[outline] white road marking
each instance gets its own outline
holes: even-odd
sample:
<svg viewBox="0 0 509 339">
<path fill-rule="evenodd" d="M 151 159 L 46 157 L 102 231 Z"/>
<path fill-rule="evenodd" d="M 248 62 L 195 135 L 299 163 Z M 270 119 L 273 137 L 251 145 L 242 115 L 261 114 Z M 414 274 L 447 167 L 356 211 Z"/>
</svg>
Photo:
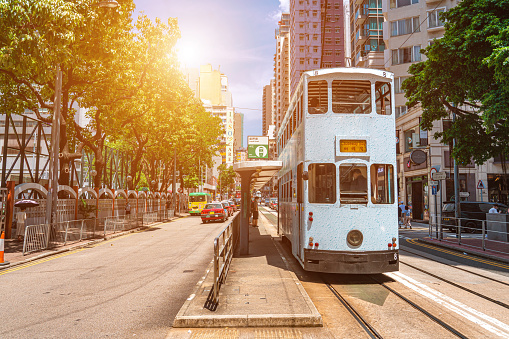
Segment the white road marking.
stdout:
<svg viewBox="0 0 509 339">
<path fill-rule="evenodd" d="M 386 273 L 386 275 L 410 288 L 411 289 L 443 306 L 469 320 L 491 332 L 501 337 L 509 338 L 509 332 L 505 332 L 500 330 L 480 319 L 478 317 L 482 318 L 502 328 L 507 331 L 509 331 L 509 327 L 504 323 L 455 300 L 399 272 L 393 273 Z"/>
<path fill-rule="evenodd" d="M 191 294 L 189 298 L 186 299 L 189 301 L 191 301 L 193 298 L 194 300 L 195 294 Z"/>
</svg>

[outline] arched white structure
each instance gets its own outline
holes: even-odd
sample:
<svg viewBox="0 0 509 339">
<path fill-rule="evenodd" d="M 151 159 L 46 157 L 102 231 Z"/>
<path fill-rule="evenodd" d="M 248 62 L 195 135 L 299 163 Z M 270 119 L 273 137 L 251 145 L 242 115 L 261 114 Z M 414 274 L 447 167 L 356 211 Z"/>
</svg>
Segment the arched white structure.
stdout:
<svg viewBox="0 0 509 339">
<path fill-rule="evenodd" d="M 73 199 L 77 199 L 77 195 L 73 188 L 69 186 L 65 185 L 58 185 L 58 192 L 64 191 L 69 193 Z"/>
<path fill-rule="evenodd" d="M 48 193 L 46 189 L 41 185 L 37 183 L 24 183 L 20 184 L 15 187 L 14 197 L 16 197 L 23 192 L 29 190 L 35 190 L 45 198 L 46 198 Z"/>
<path fill-rule="evenodd" d="M 136 191 L 132 190 L 128 190 L 127 193 L 128 198 L 130 199 L 132 198 L 137 199 L 138 197 L 138 195 Z"/>
<path fill-rule="evenodd" d="M 119 197 L 120 196 L 125 197 L 123 198 L 127 199 L 127 195 L 125 190 L 119 189 L 118 188 L 115 192 L 115 199 Z"/>
<path fill-rule="evenodd" d="M 97 192 L 93 189 L 89 187 L 85 187 L 83 188 L 79 188 L 78 193 L 78 197 L 85 193 L 90 193 L 96 200 L 97 198 Z"/>
<path fill-rule="evenodd" d="M 107 188 L 103 188 L 99 190 L 99 197 L 100 199 L 102 195 L 106 193 L 108 196 L 109 194 L 109 198 L 113 199 L 115 196 L 113 192 L 112 193 L 111 189 Z"/>
<path fill-rule="evenodd" d="M 139 191 L 138 193 L 138 197 L 139 199 L 143 198 L 146 199 L 147 197 L 146 193 L 143 191 Z"/>
</svg>

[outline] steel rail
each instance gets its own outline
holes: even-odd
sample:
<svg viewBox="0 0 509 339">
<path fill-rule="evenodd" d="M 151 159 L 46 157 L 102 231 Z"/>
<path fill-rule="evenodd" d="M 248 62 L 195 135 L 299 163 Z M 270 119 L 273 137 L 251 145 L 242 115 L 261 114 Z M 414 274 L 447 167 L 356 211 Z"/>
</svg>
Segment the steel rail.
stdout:
<svg viewBox="0 0 509 339">
<path fill-rule="evenodd" d="M 449 280 L 436 275 L 423 269 L 421 269 L 413 265 L 404 262 L 400 260 L 400 264 L 401 263 L 410 267 L 416 270 L 426 274 L 440 280 L 465 291 L 475 295 L 491 302 L 503 307 L 507 309 L 509 309 L 509 305 L 498 300 L 496 300 L 480 293 L 460 285 Z"/>
<path fill-rule="evenodd" d="M 451 267 L 471 274 L 499 283 L 504 285 L 509 286 L 509 283 L 504 282 L 497 279 L 493 278 L 477 273 L 449 264 L 445 263 L 439 261 L 417 253 L 416 252 L 405 249 L 400 248 L 400 251 L 404 251 L 423 258 Z"/>
<path fill-rule="evenodd" d="M 394 290 L 388 286 L 384 283 L 371 276 L 370 277 L 371 279 L 394 294 L 417 310 L 419 311 L 436 323 L 453 334 L 460 338 L 466 339 L 469 338 L 443 321 L 436 317 L 426 310 Z"/>
<path fill-rule="evenodd" d="M 366 332 L 371 338 L 375 338 L 382 339 L 383 337 L 367 322 L 343 296 L 329 283 L 325 282 L 326 285 L 331 291 L 334 295 L 343 305 Z"/>
</svg>

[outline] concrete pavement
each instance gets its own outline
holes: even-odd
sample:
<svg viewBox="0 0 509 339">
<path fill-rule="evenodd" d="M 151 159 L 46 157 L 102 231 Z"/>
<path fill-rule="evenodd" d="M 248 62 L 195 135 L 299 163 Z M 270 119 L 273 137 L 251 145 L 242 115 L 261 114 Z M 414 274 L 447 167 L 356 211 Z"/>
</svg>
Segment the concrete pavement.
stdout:
<svg viewBox="0 0 509 339">
<path fill-rule="evenodd" d="M 216 312 L 203 308 L 212 285 L 213 277 L 212 262 L 202 279 L 198 282 L 194 291 L 182 307 L 174 321 L 173 326 L 182 328 L 203 327 L 274 327 L 279 326 L 290 327 L 294 326 L 305 327 L 322 326 L 322 318 L 296 276 L 288 267 L 286 260 L 275 240 L 277 236 L 276 231 L 260 212 L 259 228 L 250 226 L 250 254 L 245 256 L 234 255 L 226 282 L 221 288 L 219 295 L 219 302 Z"/>
</svg>

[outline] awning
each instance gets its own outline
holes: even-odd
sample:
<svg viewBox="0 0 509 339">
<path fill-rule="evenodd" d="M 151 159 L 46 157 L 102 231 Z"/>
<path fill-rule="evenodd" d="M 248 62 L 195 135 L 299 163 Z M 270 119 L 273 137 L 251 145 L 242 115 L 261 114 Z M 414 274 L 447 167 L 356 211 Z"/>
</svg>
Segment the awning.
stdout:
<svg viewBox="0 0 509 339">
<path fill-rule="evenodd" d="M 256 161 L 246 161 L 233 164 L 234 169 L 238 174 L 242 175 L 243 172 L 254 172 L 251 176 L 251 189 L 258 190 L 262 188 L 282 167 L 282 161 L 254 160 Z"/>
</svg>

